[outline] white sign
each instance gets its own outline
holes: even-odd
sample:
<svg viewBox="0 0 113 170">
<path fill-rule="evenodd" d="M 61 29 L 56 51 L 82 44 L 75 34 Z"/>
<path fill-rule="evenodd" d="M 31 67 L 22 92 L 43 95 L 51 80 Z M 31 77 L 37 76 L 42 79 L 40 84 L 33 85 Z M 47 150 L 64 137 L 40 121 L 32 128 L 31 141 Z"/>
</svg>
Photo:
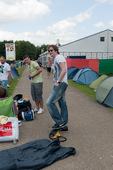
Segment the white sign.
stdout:
<svg viewBox="0 0 113 170">
<path fill-rule="evenodd" d="M 15 44 L 13 43 L 7 43 L 6 45 L 5 43 L 6 51 L 6 59 L 9 60 L 15 60 Z"/>
</svg>

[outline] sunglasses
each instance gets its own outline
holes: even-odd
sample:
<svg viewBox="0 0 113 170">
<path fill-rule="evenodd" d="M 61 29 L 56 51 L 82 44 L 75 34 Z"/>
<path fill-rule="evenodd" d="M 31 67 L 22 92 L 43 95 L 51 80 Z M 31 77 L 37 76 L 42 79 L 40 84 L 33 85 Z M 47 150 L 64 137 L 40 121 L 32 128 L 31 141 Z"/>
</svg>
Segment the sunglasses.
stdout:
<svg viewBox="0 0 113 170">
<path fill-rule="evenodd" d="M 52 52 L 54 50 L 52 49 L 50 50 L 48 50 L 48 52 Z"/>
</svg>

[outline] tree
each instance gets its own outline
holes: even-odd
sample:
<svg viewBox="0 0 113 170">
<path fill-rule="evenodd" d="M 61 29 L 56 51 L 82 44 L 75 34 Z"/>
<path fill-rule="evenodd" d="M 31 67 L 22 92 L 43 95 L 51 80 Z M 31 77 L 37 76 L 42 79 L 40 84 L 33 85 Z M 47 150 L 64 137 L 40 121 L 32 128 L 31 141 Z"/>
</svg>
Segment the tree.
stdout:
<svg viewBox="0 0 113 170">
<path fill-rule="evenodd" d="M 44 44 L 40 46 L 36 46 L 36 59 L 39 58 L 39 55 L 44 52 L 47 51 L 47 47 L 49 46 Z"/>
<path fill-rule="evenodd" d="M 35 59 L 39 58 L 39 56 L 41 53 L 41 47 L 40 46 L 36 46 L 36 58 Z"/>
<path fill-rule="evenodd" d="M 47 47 L 49 46 L 44 44 L 40 46 L 36 46 L 28 41 L 24 41 L 24 40 L 22 41 L 16 41 L 15 43 L 16 59 L 17 60 L 23 60 L 23 56 L 25 55 L 29 55 L 31 59 L 35 60 L 40 57 L 38 56 L 43 52 L 47 51 Z M 13 40 L 8 41 L 4 40 L 3 42 L 0 42 L 0 56 L 2 56 L 6 57 L 5 46 L 6 43 L 14 43 Z"/>
<path fill-rule="evenodd" d="M 33 44 L 28 41 L 17 41 L 15 42 L 16 48 L 16 59 L 19 60 L 23 60 L 23 56 L 25 55 L 29 55 L 31 59 L 35 59 L 36 57 L 36 47 L 33 45 L 35 44 Z"/>
<path fill-rule="evenodd" d="M 43 44 L 42 46 L 41 44 L 41 48 L 42 52 L 48 51 L 47 50 L 48 45 Z"/>
</svg>

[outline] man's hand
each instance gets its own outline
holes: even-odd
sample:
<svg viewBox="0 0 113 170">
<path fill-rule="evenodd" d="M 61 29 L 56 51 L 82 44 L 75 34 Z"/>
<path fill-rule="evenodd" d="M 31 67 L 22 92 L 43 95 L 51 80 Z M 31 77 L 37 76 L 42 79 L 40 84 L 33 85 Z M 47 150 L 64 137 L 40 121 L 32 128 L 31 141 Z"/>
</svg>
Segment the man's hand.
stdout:
<svg viewBox="0 0 113 170">
<path fill-rule="evenodd" d="M 13 82 L 10 80 L 9 83 L 10 84 Z"/>
<path fill-rule="evenodd" d="M 60 83 L 56 82 L 55 86 L 59 86 L 59 84 Z"/>
<path fill-rule="evenodd" d="M 35 76 L 30 74 L 31 79 L 32 78 L 35 77 Z"/>
</svg>

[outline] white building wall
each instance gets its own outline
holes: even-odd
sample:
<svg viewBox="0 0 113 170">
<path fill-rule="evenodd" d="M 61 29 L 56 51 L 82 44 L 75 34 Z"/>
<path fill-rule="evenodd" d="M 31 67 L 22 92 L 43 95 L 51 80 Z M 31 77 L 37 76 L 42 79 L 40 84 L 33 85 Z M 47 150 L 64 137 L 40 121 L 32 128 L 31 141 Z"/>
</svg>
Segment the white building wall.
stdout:
<svg viewBox="0 0 113 170">
<path fill-rule="evenodd" d="M 61 53 L 66 59 L 67 57 L 68 56 L 86 56 L 87 59 L 113 59 L 113 41 L 111 41 L 111 37 L 113 37 L 113 31 L 109 30 L 105 30 L 105 31 L 100 32 L 84 38 L 61 46 L 59 46 L 60 55 Z M 43 57 L 43 65 L 44 67 L 47 60 L 48 55 L 49 56 L 48 52 L 46 52 L 42 54 L 41 53 L 40 57 Z M 105 41 L 100 41 L 100 37 L 105 37 Z"/>
<path fill-rule="evenodd" d="M 91 36 L 87 37 L 71 43 L 67 44 L 63 46 L 59 47 L 60 52 L 65 52 L 63 51 L 68 52 L 106 52 L 107 47 L 107 43 L 106 41 L 102 42 L 100 42 L 100 37 L 105 37 L 105 41 L 106 39 L 106 32 L 98 34 Z"/>
<path fill-rule="evenodd" d="M 43 52 L 45 53 L 40 54 L 40 58 L 39 58 L 42 63 L 42 66 L 45 67 L 47 63 L 48 57 L 50 57 L 49 53 L 47 52 Z"/>
<path fill-rule="evenodd" d="M 113 42 L 111 41 L 111 37 L 113 37 L 113 32 L 109 30 L 105 30 L 105 31 L 95 34 L 91 36 L 89 36 L 85 38 L 75 41 L 59 47 L 59 49 L 60 53 L 64 55 L 65 57 L 70 56 L 80 56 L 85 55 L 87 59 L 96 59 L 96 58 L 100 59 L 113 58 Z M 105 37 L 105 41 L 100 41 L 100 37 Z"/>
<path fill-rule="evenodd" d="M 108 40 L 108 52 L 113 52 L 113 40 L 111 43 L 111 37 L 113 37 L 113 32 L 109 31 L 108 38 L 109 42 Z"/>
</svg>

